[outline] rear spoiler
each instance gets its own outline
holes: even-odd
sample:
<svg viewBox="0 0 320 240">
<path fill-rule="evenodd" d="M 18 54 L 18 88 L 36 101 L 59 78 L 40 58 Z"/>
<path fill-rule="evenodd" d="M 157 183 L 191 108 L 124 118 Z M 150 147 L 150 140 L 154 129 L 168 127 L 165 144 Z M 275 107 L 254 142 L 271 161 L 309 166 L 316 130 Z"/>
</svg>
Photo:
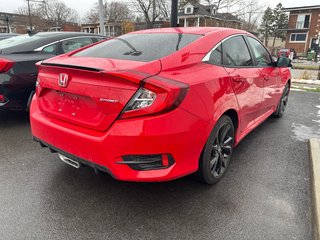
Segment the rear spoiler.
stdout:
<svg viewBox="0 0 320 240">
<path fill-rule="evenodd" d="M 40 65 L 46 66 L 61 67 L 76 69 L 84 70 L 89 71 L 97 72 L 101 72 L 103 71 L 102 69 L 89 67 L 81 66 L 72 65 L 62 64 L 52 63 L 40 62 L 39 66 Z"/>
</svg>

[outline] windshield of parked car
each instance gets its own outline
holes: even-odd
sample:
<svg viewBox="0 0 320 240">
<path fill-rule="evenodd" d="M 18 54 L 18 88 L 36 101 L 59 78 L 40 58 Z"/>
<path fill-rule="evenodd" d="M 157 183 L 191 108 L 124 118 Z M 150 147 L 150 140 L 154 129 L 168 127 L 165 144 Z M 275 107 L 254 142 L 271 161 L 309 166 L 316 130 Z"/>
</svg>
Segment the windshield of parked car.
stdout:
<svg viewBox="0 0 320 240">
<path fill-rule="evenodd" d="M 36 34 L 31 36 L 27 35 L 29 34 L 25 34 L 23 35 L 22 35 L 5 39 L 1 41 L 0 42 L 0 49 L 3 49 L 13 47 L 26 43 L 30 43 L 30 42 L 38 40 L 40 38 L 41 38 L 40 36 Z"/>
<path fill-rule="evenodd" d="M 79 52 L 72 56 L 83 57 L 107 58 L 147 62 L 155 60 L 169 55 L 174 52 L 179 50 L 198 39 L 203 35 L 192 34 L 170 33 L 147 33 L 145 34 L 129 34 L 118 37 L 104 42 Z"/>
</svg>

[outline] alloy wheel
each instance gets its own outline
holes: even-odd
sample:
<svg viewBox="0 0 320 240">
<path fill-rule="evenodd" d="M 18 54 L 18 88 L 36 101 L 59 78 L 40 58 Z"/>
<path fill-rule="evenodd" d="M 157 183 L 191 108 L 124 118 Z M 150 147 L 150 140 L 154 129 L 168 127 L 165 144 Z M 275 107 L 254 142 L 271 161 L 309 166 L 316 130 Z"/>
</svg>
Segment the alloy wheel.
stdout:
<svg viewBox="0 0 320 240">
<path fill-rule="evenodd" d="M 209 165 L 211 174 L 216 178 L 220 178 L 224 173 L 229 163 L 231 157 L 233 144 L 234 142 L 234 133 L 233 126 L 229 123 L 227 122 L 220 126 L 220 127 L 214 139 L 212 146 L 211 156 L 210 159 L 210 163 Z"/>
</svg>

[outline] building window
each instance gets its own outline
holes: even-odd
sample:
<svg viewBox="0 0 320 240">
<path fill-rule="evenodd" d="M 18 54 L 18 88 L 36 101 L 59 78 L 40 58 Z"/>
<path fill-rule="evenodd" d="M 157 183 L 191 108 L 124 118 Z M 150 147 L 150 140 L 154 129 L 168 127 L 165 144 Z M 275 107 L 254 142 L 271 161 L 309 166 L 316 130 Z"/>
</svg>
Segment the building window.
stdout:
<svg viewBox="0 0 320 240">
<path fill-rule="evenodd" d="M 187 15 L 188 14 L 192 13 L 192 8 L 191 7 L 187 7 L 186 10 Z"/>
<path fill-rule="evenodd" d="M 297 18 L 296 28 L 299 29 L 305 29 L 309 28 L 310 22 L 310 14 L 299 14 Z"/>
<path fill-rule="evenodd" d="M 307 37 L 307 34 L 305 33 L 292 33 L 290 37 L 290 42 L 305 42 Z"/>
<path fill-rule="evenodd" d="M 212 11 L 212 15 L 214 15 L 218 12 L 217 11 L 216 7 L 213 7 Z"/>
</svg>

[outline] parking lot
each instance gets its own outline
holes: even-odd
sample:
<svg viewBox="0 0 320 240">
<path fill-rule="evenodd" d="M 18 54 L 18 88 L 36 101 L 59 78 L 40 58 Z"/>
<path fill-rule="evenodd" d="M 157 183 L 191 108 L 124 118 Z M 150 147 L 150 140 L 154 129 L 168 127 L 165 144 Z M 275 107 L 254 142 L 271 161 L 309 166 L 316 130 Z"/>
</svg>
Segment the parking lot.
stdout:
<svg viewBox="0 0 320 240">
<path fill-rule="evenodd" d="M 287 110 L 283 118 L 279 119 L 270 118 L 245 138 L 235 150 L 229 170 L 223 180 L 214 186 L 203 185 L 188 177 L 167 183 L 130 183 L 117 181 L 104 173 L 95 174 L 91 168 L 75 169 L 61 162 L 56 154 L 52 154 L 32 141 L 29 126 L 28 115 L 24 113 L 1 113 L 0 118 L 0 239 L 256 239 L 299 239 L 308 240 L 312 237 L 309 183 L 309 172 L 308 153 L 306 141 L 309 137 L 320 137 L 320 93 L 292 92 Z"/>
</svg>

